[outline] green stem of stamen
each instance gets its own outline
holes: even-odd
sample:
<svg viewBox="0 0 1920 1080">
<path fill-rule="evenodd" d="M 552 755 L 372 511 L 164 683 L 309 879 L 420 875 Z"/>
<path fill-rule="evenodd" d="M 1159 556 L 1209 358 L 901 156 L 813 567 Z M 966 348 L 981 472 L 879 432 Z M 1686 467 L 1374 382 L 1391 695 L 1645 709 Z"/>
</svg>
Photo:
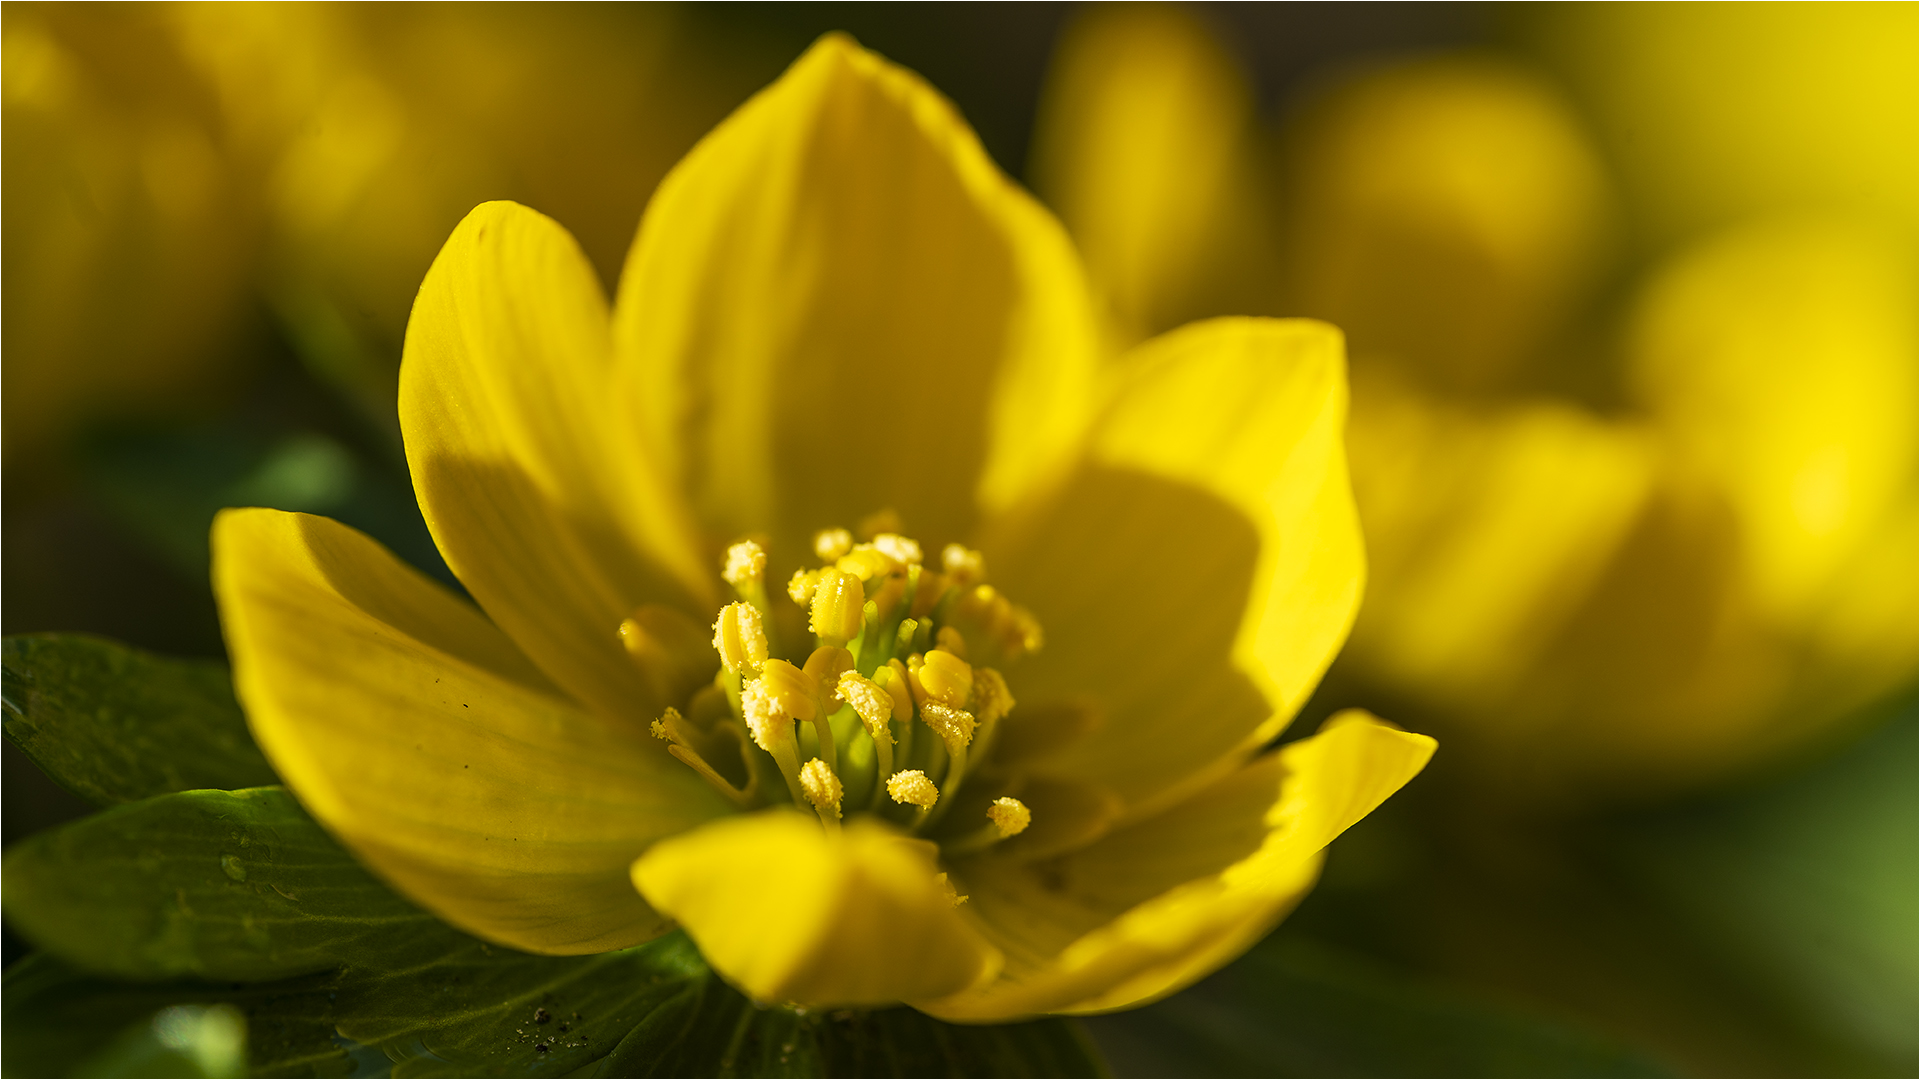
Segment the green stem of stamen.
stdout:
<svg viewBox="0 0 1920 1080">
<path fill-rule="evenodd" d="M 943 781 L 940 785 L 940 797 L 922 822 L 916 823 L 916 829 L 923 826 L 928 827 L 936 824 L 956 798 L 966 771 L 968 760 L 968 747 L 964 745 L 954 746 L 949 744 L 947 748 L 950 756 L 949 768 Z"/>
<path fill-rule="evenodd" d="M 941 843 L 941 852 L 943 856 L 950 857 L 964 856 L 985 850 L 1007 839 L 1002 833 L 998 825 L 990 821 L 981 828 L 959 838 Z"/>
</svg>

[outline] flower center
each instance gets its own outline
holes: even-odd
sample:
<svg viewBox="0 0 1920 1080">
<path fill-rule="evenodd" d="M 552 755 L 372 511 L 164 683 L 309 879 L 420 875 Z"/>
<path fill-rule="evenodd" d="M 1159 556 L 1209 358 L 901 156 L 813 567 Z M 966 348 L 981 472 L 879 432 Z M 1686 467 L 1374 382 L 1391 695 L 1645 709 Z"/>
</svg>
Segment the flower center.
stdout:
<svg viewBox="0 0 1920 1080">
<path fill-rule="evenodd" d="M 1028 808 L 1005 791 L 962 791 L 971 767 L 984 761 L 1015 701 L 999 669 L 1040 648 L 1042 634 L 1033 617 L 987 584 L 981 554 L 953 543 L 942 550 L 938 569 L 926 563 L 919 543 L 883 526 L 858 543 L 844 528 L 821 531 L 814 540 L 819 566 L 796 571 L 779 598 L 765 587 L 768 558 L 760 543 L 744 540 L 728 549 L 722 574 L 740 599 L 723 607 L 712 625 L 720 672 L 651 725 L 673 754 L 745 809 L 785 802 L 813 809 L 826 829 L 834 832 L 847 814 L 872 813 L 911 833 L 930 836 L 950 856 L 978 851 L 1024 830 L 1032 818 Z M 658 636 L 631 618 L 621 632 L 638 659 Z M 948 818 L 963 800 L 965 820 Z"/>
</svg>

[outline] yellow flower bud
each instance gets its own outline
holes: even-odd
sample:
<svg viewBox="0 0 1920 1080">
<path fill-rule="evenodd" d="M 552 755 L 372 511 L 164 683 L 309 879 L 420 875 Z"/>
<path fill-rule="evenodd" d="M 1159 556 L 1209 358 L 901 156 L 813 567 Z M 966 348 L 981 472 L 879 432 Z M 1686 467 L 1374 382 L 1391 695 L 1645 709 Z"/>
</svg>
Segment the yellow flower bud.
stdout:
<svg viewBox="0 0 1920 1080">
<path fill-rule="evenodd" d="M 811 627 L 814 633 L 829 643 L 841 645 L 859 636 L 863 623 L 865 598 L 861 580 L 858 576 L 837 569 L 830 568 L 823 570 L 812 598 Z"/>
<path fill-rule="evenodd" d="M 714 626 L 714 645 L 726 670 L 733 673 L 758 671 L 767 659 L 768 647 L 759 611 L 751 605 L 743 602 L 735 602 L 722 609 Z"/>
</svg>

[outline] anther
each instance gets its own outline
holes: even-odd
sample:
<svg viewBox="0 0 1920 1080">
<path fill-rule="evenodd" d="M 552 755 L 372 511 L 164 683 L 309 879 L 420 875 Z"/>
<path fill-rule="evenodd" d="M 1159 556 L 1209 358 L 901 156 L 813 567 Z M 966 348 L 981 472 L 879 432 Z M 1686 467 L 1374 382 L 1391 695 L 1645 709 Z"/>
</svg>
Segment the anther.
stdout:
<svg viewBox="0 0 1920 1080">
<path fill-rule="evenodd" d="M 986 810 L 987 817 L 1002 839 L 1011 837 L 1024 831 L 1031 824 L 1031 812 L 1021 801 L 1010 797 L 999 797 Z"/>
<path fill-rule="evenodd" d="M 813 632 L 825 643 L 842 646 L 859 635 L 863 623 L 865 598 L 861 580 L 857 575 L 830 568 L 823 571 L 812 599 L 810 624 Z"/>
<path fill-rule="evenodd" d="M 915 806 L 923 812 L 933 807 L 939 798 L 940 792 L 936 785 L 920 770 L 906 770 L 894 774 L 887 779 L 886 786 L 889 795 L 896 803 Z"/>
<path fill-rule="evenodd" d="M 927 699 L 954 709 L 965 708 L 972 691 L 973 679 L 972 667 L 963 659 L 946 649 L 933 649 L 924 655 L 922 663 L 912 670 L 913 677 Z"/>
<path fill-rule="evenodd" d="M 818 682 L 806 671 L 785 660 L 776 658 L 765 661 L 762 668 L 763 677 L 756 685 L 789 718 L 801 721 L 811 721 L 818 715 L 820 691 Z"/>
<path fill-rule="evenodd" d="M 876 534 L 871 542 L 873 547 L 902 566 L 918 564 L 923 561 L 923 554 L 919 544 L 911 539 L 892 532 Z"/>
<path fill-rule="evenodd" d="M 815 807 L 823 823 L 831 825 L 839 821 L 844 788 L 838 776 L 822 759 L 814 758 L 800 769 L 800 783 L 805 799 Z"/>
<path fill-rule="evenodd" d="M 864 582 L 872 579 L 889 576 L 901 568 L 901 563 L 871 544 L 862 544 L 856 546 L 847 554 L 836 561 L 835 566 L 840 570 L 854 575 Z"/>
<path fill-rule="evenodd" d="M 754 743 L 773 757 L 787 784 L 791 798 L 797 806 L 806 798 L 799 782 L 799 767 L 792 714 L 784 710 L 780 701 L 768 691 L 765 678 L 748 683 L 744 688 L 741 697 L 744 719 Z"/>
<path fill-rule="evenodd" d="M 857 524 L 856 532 L 863 539 L 869 539 L 879 534 L 900 532 L 903 526 L 900 516 L 895 510 L 888 508 L 876 512 L 864 518 Z"/>
<path fill-rule="evenodd" d="M 977 725 L 976 717 L 967 711 L 948 707 L 938 702 L 929 700 L 921 707 L 921 718 L 946 744 L 950 754 L 954 755 L 956 762 L 972 741 Z"/>
<path fill-rule="evenodd" d="M 958 657 L 963 660 L 967 659 L 967 651 L 964 638 L 959 631 L 950 626 L 942 626 L 935 633 L 934 639 L 938 647 Z"/>
<path fill-rule="evenodd" d="M 853 545 L 853 536 L 848 530 L 836 528 L 818 531 L 814 536 L 813 547 L 816 556 L 823 561 L 830 562 L 838 559 L 847 554 Z"/>
<path fill-rule="evenodd" d="M 859 675 L 857 671 L 848 670 L 840 674 L 836 688 L 837 695 L 853 707 L 874 744 L 876 776 L 886 777 L 892 774 L 894 740 L 888 723 L 893 710 L 894 700 L 887 692 L 873 682 Z M 873 792 L 873 804 L 877 806 L 879 789 L 877 784 Z"/>
<path fill-rule="evenodd" d="M 820 569 L 808 570 L 796 570 L 786 586 L 789 597 L 798 605 L 808 605 L 814 594 L 822 572 Z"/>
<path fill-rule="evenodd" d="M 727 548 L 722 576 L 730 585 L 743 590 L 752 585 L 763 582 L 768 558 L 762 546 L 751 540 L 744 540 Z"/>
<path fill-rule="evenodd" d="M 726 670 L 730 673 L 757 672 L 766 661 L 768 649 L 760 612 L 753 604 L 737 601 L 722 609 L 714 626 L 714 645 Z"/>
<path fill-rule="evenodd" d="M 951 584 L 955 587 L 963 589 L 983 581 L 986 575 L 982 553 L 956 543 L 947 545 L 942 551 L 941 564 Z"/>
<path fill-rule="evenodd" d="M 935 876 L 935 881 L 951 904 L 956 907 L 967 902 L 969 898 L 967 895 L 958 894 L 947 873 L 943 872 Z"/>
<path fill-rule="evenodd" d="M 1020 800 L 1010 797 L 1001 797 L 994 800 L 986 809 L 987 824 L 972 832 L 942 844 L 942 853 L 948 857 L 957 857 L 982 851 L 1027 829 L 1033 819 L 1030 811 Z"/>
</svg>

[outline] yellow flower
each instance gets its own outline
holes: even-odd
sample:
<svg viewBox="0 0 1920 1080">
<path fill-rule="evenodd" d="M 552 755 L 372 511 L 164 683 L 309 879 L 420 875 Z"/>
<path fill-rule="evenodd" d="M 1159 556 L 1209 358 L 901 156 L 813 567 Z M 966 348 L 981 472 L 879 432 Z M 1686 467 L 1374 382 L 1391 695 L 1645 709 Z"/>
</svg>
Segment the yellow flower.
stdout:
<svg viewBox="0 0 1920 1080">
<path fill-rule="evenodd" d="M 1383 696 L 1458 738 L 1453 759 L 1482 791 L 1560 799 L 1641 794 L 1706 782 L 1803 749 L 1913 673 L 1912 314 L 1910 275 L 1870 233 L 1822 219 L 1756 223 L 1683 249 L 1649 278 L 1630 318 L 1619 385 L 1564 342 L 1619 230 L 1600 157 L 1573 112 L 1543 79 L 1488 57 L 1450 56 L 1368 68 L 1321 94 L 1289 129 L 1281 275 L 1271 304 L 1339 322 L 1349 333 L 1355 372 L 1350 446 L 1356 498 L 1369 543 L 1369 597 L 1336 673 L 1340 693 Z M 1911 97 L 1868 94 L 1912 66 L 1911 50 L 1852 47 L 1913 13 L 1754 9 L 1726 15 L 1655 11 L 1545 16 L 1621 129 L 1638 122 L 1623 102 L 1638 93 L 1663 149 L 1630 148 L 1641 228 L 1668 232 L 1707 182 L 1782 193 L 1911 190 L 1912 157 L 1885 150 L 1911 141 Z M 1142 183 L 1126 161 L 1182 162 L 1202 135 L 1218 146 L 1247 146 L 1246 107 L 1203 28 L 1171 13 L 1101 8 L 1064 35 L 1047 114 L 1036 161 L 1071 160 L 1075 184 L 1037 174 L 1103 280 L 1139 267 L 1240 264 L 1183 202 L 1190 192 Z M 1817 103 L 1782 119 L 1805 152 L 1782 151 L 1772 117 L 1749 116 L 1754 81 L 1779 81 L 1783 67 L 1751 58 L 1792 52 L 1798 34 L 1819 39 L 1805 92 L 1766 87 L 1766 96 Z M 1139 75 L 1208 66 L 1210 77 L 1188 76 L 1152 123 L 1100 126 Z M 1192 282 L 1167 275 L 1109 293 L 1122 325 L 1152 328 L 1173 297 L 1200 314 Z M 1714 152 L 1679 154 L 1677 118 L 1743 111 L 1739 124 L 1693 124 Z M 1827 120 L 1886 134 L 1827 156 Z M 1687 35 L 1683 50 L 1662 34 L 1623 34 L 1644 23 Z M 1842 74 L 1833 59 L 1859 52 L 1876 66 Z M 1653 205 L 1656 182 L 1673 186 L 1672 214 Z M 1618 64 L 1613 47 L 1629 49 L 1645 66 Z"/>
<path fill-rule="evenodd" d="M 1174 990 L 1227 961 L 1272 926 L 1313 882 L 1325 844 L 1419 771 L 1433 743 L 1355 713 L 1276 753 L 1261 754 L 1315 684 L 1351 624 L 1363 562 L 1339 445 L 1345 392 L 1338 333 L 1317 323 L 1226 320 L 1190 327 L 1109 364 L 1099 357 L 1076 258 L 1057 224 L 995 169 L 951 107 L 913 76 L 831 35 L 712 133 L 667 178 L 649 205 L 611 310 L 576 244 L 552 220 L 512 203 L 485 204 L 463 221 L 425 278 L 409 327 L 399 406 L 416 492 L 441 551 L 479 607 L 438 588 L 360 535 L 323 518 L 230 510 L 215 525 L 215 578 L 238 687 L 259 743 L 314 816 L 400 890 L 457 926 L 523 950 L 574 954 L 626 947 L 681 924 L 720 972 L 759 999 L 819 1005 L 910 1004 L 964 1021 L 1125 1007 Z"/>
</svg>

